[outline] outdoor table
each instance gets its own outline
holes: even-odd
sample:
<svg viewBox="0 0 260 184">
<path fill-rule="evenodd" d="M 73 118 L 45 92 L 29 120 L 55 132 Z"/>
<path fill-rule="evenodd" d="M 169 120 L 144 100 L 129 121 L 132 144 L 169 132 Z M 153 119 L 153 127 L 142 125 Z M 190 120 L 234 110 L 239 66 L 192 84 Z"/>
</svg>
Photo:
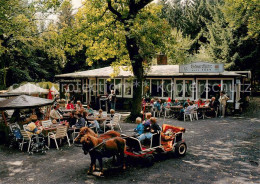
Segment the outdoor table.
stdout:
<svg viewBox="0 0 260 184">
<path fill-rule="evenodd" d="M 202 114 L 203 119 L 205 119 L 205 116 L 206 112 L 210 111 L 210 107 L 206 106 L 202 106 L 198 108 L 198 112 L 199 110 Z"/>
<path fill-rule="evenodd" d="M 144 111 L 145 113 L 150 112 L 151 112 L 151 110 L 153 106 L 151 104 L 147 104 L 143 107 L 145 107 Z"/>
<path fill-rule="evenodd" d="M 182 108 L 183 110 L 183 106 L 170 106 L 170 113 L 171 111 L 174 115 L 175 116 L 178 112 L 179 114 Z"/>
<path fill-rule="evenodd" d="M 52 132 L 56 131 L 58 126 L 68 126 L 70 125 L 62 124 L 53 124 L 52 126 L 47 128 L 47 127 L 42 129 L 42 133 L 44 136 L 48 136 L 49 131 L 50 132 Z"/>
</svg>

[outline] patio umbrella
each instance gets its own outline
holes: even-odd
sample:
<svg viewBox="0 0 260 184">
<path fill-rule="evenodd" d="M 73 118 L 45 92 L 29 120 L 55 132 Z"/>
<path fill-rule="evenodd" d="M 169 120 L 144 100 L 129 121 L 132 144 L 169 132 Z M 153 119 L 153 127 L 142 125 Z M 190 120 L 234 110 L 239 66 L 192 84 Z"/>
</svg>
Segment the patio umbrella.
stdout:
<svg viewBox="0 0 260 184">
<path fill-rule="evenodd" d="M 10 98 L 0 102 L 0 110 L 16 109 L 20 109 L 33 108 L 44 106 L 53 104 L 53 102 L 55 101 L 42 98 L 30 96 L 25 95 L 21 95 L 19 96 Z"/>
<path fill-rule="evenodd" d="M 8 91 L 7 94 L 18 94 L 20 95 L 25 94 L 29 95 L 38 94 L 48 94 L 49 91 L 48 90 L 35 85 L 30 83 L 26 83 L 28 84 L 25 84 L 13 90 Z"/>
</svg>

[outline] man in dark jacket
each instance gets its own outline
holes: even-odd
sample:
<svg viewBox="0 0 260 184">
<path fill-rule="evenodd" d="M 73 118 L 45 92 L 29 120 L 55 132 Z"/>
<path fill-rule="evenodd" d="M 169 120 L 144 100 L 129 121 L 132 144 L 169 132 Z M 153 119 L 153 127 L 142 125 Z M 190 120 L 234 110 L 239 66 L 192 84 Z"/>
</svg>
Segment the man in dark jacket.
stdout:
<svg viewBox="0 0 260 184">
<path fill-rule="evenodd" d="M 215 115 L 216 117 L 216 113 L 218 109 L 219 104 L 215 99 L 215 97 L 212 97 L 211 100 L 210 105 L 209 103 L 209 107 L 212 109 L 208 112 L 208 116 L 214 117 Z"/>
</svg>

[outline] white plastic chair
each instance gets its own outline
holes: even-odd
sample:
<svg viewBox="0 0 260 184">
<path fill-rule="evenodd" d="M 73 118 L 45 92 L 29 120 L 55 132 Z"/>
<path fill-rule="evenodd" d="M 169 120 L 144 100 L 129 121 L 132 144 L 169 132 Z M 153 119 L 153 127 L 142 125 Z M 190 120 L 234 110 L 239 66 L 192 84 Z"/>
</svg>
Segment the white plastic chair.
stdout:
<svg viewBox="0 0 260 184">
<path fill-rule="evenodd" d="M 70 147 L 70 142 L 67 132 L 67 126 L 58 126 L 56 132 L 57 133 L 49 132 L 48 135 L 48 148 L 50 145 L 50 139 L 54 139 L 56 146 L 56 147 L 59 151 L 58 143 L 57 145 L 57 139 L 60 139 L 60 143 L 61 141 L 65 136 L 67 139 L 67 141 Z"/>
<path fill-rule="evenodd" d="M 189 117 L 191 122 L 192 120 L 192 114 L 190 113 L 185 113 L 184 111 L 184 123 L 186 121 L 186 117 Z"/>
<path fill-rule="evenodd" d="M 111 126 L 111 129 L 114 130 L 114 127 L 117 126 L 119 127 L 121 133 L 122 131 L 120 124 L 121 116 L 123 115 L 119 114 L 116 113 L 113 117 L 113 118 L 110 122 L 110 123 L 106 125 Z"/>
<path fill-rule="evenodd" d="M 20 142 L 20 148 L 22 152 L 23 148 L 24 143 L 28 143 L 28 148 L 27 152 L 31 151 L 30 150 L 31 142 L 31 138 L 25 130 L 20 130 L 21 133 L 23 137 L 22 142 L 21 144 Z"/>
<path fill-rule="evenodd" d="M 196 109 L 193 109 L 191 112 L 192 118 L 193 118 L 197 120 L 198 120 L 198 114 Z"/>
</svg>

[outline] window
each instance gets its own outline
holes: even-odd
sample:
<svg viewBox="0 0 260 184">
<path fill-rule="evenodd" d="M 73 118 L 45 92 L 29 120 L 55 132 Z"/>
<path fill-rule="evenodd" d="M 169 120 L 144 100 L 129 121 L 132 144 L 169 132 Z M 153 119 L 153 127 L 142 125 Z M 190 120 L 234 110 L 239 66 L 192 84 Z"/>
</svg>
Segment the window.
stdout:
<svg viewBox="0 0 260 184">
<path fill-rule="evenodd" d="M 154 79 L 152 79 L 151 82 L 151 95 L 155 97 L 161 97 L 162 95 L 162 80 Z"/>
<path fill-rule="evenodd" d="M 148 95 L 149 97 L 150 93 L 150 79 L 146 80 L 144 80 L 143 85 L 143 95 L 146 96 Z"/>
<path fill-rule="evenodd" d="M 172 89 L 171 80 L 163 80 L 163 97 L 171 97 L 171 93 Z"/>
<path fill-rule="evenodd" d="M 121 79 L 115 79 L 114 82 L 114 86 L 115 94 L 119 96 L 122 96 L 122 86 Z"/>
<path fill-rule="evenodd" d="M 185 82 L 185 91 L 184 89 L 185 93 L 185 97 L 187 98 L 191 98 L 192 96 L 193 91 L 193 87 L 192 80 L 184 80 Z"/>
<path fill-rule="evenodd" d="M 232 101 L 234 100 L 233 81 L 233 79 L 198 79 L 197 82 L 197 98 L 201 98 L 210 99 L 213 97 L 214 97 L 217 99 L 219 99 L 220 92 L 221 90 L 225 91 L 227 95 L 230 99 Z"/>
<path fill-rule="evenodd" d="M 175 96 L 178 97 L 183 97 L 183 80 L 176 80 L 176 88 L 175 93 L 176 91 Z"/>
<path fill-rule="evenodd" d="M 91 96 L 95 96 L 96 90 L 96 80 L 94 79 L 90 79 L 89 82 L 89 89 Z"/>
<path fill-rule="evenodd" d="M 198 93 L 197 98 L 200 99 L 198 98 L 206 99 L 207 98 L 206 91 L 206 80 L 198 80 Z"/>
<path fill-rule="evenodd" d="M 232 92 L 233 94 L 232 85 L 232 80 L 223 80 L 222 90 L 226 92 L 226 95 L 231 99 L 229 100 L 233 100 L 233 97 Z"/>
<path fill-rule="evenodd" d="M 103 95 L 105 95 L 105 79 L 98 79 L 98 94 Z"/>
<path fill-rule="evenodd" d="M 133 85 L 132 80 L 128 79 L 125 79 L 124 82 L 124 97 L 132 97 L 133 93 Z"/>
<path fill-rule="evenodd" d="M 221 88 L 221 80 L 208 80 L 208 91 L 207 89 L 208 93 L 208 99 L 213 98 L 211 97 L 216 97 L 214 98 L 218 99 L 220 94 Z"/>
<path fill-rule="evenodd" d="M 193 99 L 194 95 L 193 96 L 194 92 L 194 88 L 193 79 L 176 79 L 175 84 L 176 82 L 175 91 L 175 98 L 189 99 Z"/>
</svg>

